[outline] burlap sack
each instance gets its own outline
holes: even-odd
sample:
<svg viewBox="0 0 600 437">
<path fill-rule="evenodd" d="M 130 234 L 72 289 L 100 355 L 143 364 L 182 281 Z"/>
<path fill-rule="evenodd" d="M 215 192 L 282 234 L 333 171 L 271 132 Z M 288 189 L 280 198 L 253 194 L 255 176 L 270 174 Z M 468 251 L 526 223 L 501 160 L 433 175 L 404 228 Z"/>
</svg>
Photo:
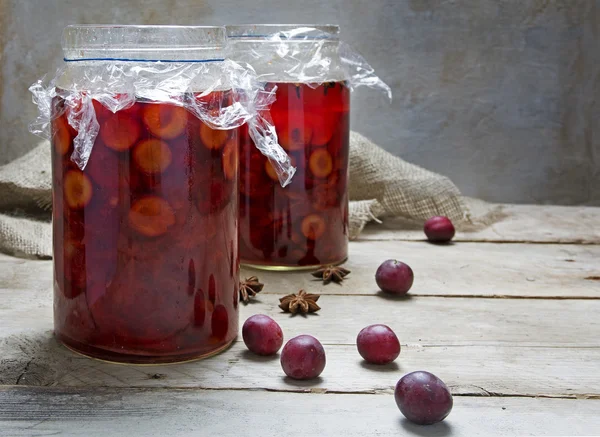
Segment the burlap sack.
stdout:
<svg viewBox="0 0 600 437">
<path fill-rule="evenodd" d="M 350 207 L 349 212 L 350 238 L 355 239 L 368 222 L 388 217 L 401 217 L 421 222 L 434 215 L 445 215 L 458 223 L 466 217 L 467 209 L 456 186 L 447 178 L 406 162 L 388 153 L 358 133 L 351 132 L 350 143 L 350 181 L 349 185 Z M 50 144 L 43 142 L 26 155 L 0 168 L 0 251 L 17 256 L 42 258 L 51 257 L 51 179 Z"/>
<path fill-rule="evenodd" d="M 443 215 L 449 217 L 456 225 L 466 218 L 467 208 L 458 189 L 448 178 L 408 163 L 382 149 L 363 136 L 355 132 L 350 133 L 350 171 L 349 192 L 350 204 L 349 217 L 350 239 L 355 239 L 369 221 L 392 216 L 423 222 L 434 215 Z"/>
<path fill-rule="evenodd" d="M 0 251 L 20 257 L 35 258 L 50 258 L 52 253 L 51 246 L 51 172 L 50 145 L 46 142 L 42 142 L 35 148 L 20 158 L 0 168 Z"/>
</svg>

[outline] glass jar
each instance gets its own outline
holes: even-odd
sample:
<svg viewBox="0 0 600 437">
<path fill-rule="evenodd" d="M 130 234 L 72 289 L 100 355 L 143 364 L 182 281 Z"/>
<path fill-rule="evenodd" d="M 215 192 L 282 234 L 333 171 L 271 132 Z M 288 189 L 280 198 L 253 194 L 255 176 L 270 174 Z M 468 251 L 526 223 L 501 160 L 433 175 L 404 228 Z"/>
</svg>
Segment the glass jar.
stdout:
<svg viewBox="0 0 600 437">
<path fill-rule="evenodd" d="M 289 153 L 296 172 L 289 186 L 281 187 L 277 182 L 277 175 L 269 162 L 258 153 L 244 127 L 240 133 L 240 255 L 242 264 L 258 268 L 277 270 L 305 269 L 323 265 L 340 264 L 346 260 L 348 252 L 348 174 L 350 114 L 350 91 L 338 52 L 338 26 L 298 25 L 245 25 L 227 27 L 231 57 L 236 61 L 249 63 L 270 88 L 276 89 L 276 99 L 271 108 L 271 115 L 281 146 Z"/>
<path fill-rule="evenodd" d="M 55 334 L 62 343 L 78 352 L 104 360 L 133 363 L 177 362 L 209 356 L 228 348 L 238 333 L 238 152 L 239 144 L 238 129 L 229 121 L 234 109 L 231 85 L 223 73 L 225 29 L 221 27 L 137 26 L 69 26 L 64 32 L 63 47 L 66 64 L 58 78 L 52 104 L 54 301 Z"/>
</svg>

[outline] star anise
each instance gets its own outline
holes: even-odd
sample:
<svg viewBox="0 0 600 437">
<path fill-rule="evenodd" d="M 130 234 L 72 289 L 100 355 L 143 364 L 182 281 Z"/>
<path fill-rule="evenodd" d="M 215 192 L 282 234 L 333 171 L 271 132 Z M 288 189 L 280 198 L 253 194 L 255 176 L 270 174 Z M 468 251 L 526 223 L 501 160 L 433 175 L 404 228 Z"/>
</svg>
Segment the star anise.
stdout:
<svg viewBox="0 0 600 437">
<path fill-rule="evenodd" d="M 294 314 L 298 312 L 305 313 L 310 313 L 315 312 L 321 309 L 316 303 L 320 296 L 321 295 L 307 293 L 303 290 L 301 290 L 296 294 L 291 294 L 280 298 L 280 303 L 279 307 L 286 312 Z"/>
<path fill-rule="evenodd" d="M 260 283 L 256 276 L 251 276 L 250 278 L 246 278 L 244 281 L 240 281 L 240 286 L 239 291 L 240 295 L 240 299 L 245 303 L 249 301 L 251 297 L 255 297 L 257 293 L 258 293 L 264 288 L 264 284 Z"/>
<path fill-rule="evenodd" d="M 324 284 L 328 284 L 329 282 L 333 281 L 337 283 L 341 283 L 348 274 L 352 272 L 340 266 L 335 266 L 331 265 L 322 268 L 312 273 L 314 277 L 322 279 Z"/>
</svg>

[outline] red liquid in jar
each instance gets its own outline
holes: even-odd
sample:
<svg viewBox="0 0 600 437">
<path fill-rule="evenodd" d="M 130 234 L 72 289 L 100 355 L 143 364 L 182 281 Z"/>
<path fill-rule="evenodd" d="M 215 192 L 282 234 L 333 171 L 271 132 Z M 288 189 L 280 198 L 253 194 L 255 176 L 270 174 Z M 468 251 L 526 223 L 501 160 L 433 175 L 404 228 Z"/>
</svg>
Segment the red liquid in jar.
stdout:
<svg viewBox="0 0 600 437">
<path fill-rule="evenodd" d="M 242 263 L 261 266 L 295 267 L 334 264 L 344 261 L 347 257 L 348 203 L 347 191 L 349 144 L 349 115 L 350 93 L 346 84 L 340 81 L 311 86 L 304 84 L 277 83 L 276 100 L 270 109 L 281 146 L 286 150 L 297 170 L 290 185 L 282 188 L 273 169 L 265 157 L 255 148 L 244 125 L 240 135 L 240 255 Z"/>
<path fill-rule="evenodd" d="M 65 113 L 54 121 L 52 146 L 53 174 L 54 317 L 56 336 L 72 349 L 101 359 L 134 363 L 174 362 L 209 355 L 226 347 L 238 334 L 238 320 L 237 175 L 239 142 L 237 130 L 212 130 L 184 109 L 172 105 L 138 102 L 130 108 L 113 114 L 94 101 L 100 129 L 87 165 L 82 172 L 70 159 L 75 133 L 68 125 Z M 215 92 L 208 99 L 217 106 L 227 104 L 227 92 Z M 59 112 L 62 102 L 55 99 L 55 106 Z"/>
</svg>

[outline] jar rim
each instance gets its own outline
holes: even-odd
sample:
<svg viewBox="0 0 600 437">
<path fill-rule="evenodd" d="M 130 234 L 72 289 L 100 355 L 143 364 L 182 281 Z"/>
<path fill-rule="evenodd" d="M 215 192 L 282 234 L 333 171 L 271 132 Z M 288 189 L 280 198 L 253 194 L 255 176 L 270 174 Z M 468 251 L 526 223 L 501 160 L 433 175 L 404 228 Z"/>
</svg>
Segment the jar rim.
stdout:
<svg viewBox="0 0 600 437">
<path fill-rule="evenodd" d="M 199 59 L 204 59 L 207 52 L 217 53 L 224 50 L 227 40 L 225 26 L 189 26 L 167 25 L 130 25 L 108 24 L 76 24 L 66 26 L 63 31 L 62 46 L 65 60 L 98 59 L 137 60 L 141 59 L 162 60 L 170 59 L 177 60 L 187 58 L 195 59 L 194 53 Z"/>
<path fill-rule="evenodd" d="M 268 23 L 264 24 L 246 24 L 226 25 L 227 37 L 231 39 L 252 39 L 267 40 L 276 35 L 282 39 L 297 40 L 312 40 L 316 39 L 337 40 L 340 29 L 339 25 L 333 24 L 281 24 Z"/>
</svg>

